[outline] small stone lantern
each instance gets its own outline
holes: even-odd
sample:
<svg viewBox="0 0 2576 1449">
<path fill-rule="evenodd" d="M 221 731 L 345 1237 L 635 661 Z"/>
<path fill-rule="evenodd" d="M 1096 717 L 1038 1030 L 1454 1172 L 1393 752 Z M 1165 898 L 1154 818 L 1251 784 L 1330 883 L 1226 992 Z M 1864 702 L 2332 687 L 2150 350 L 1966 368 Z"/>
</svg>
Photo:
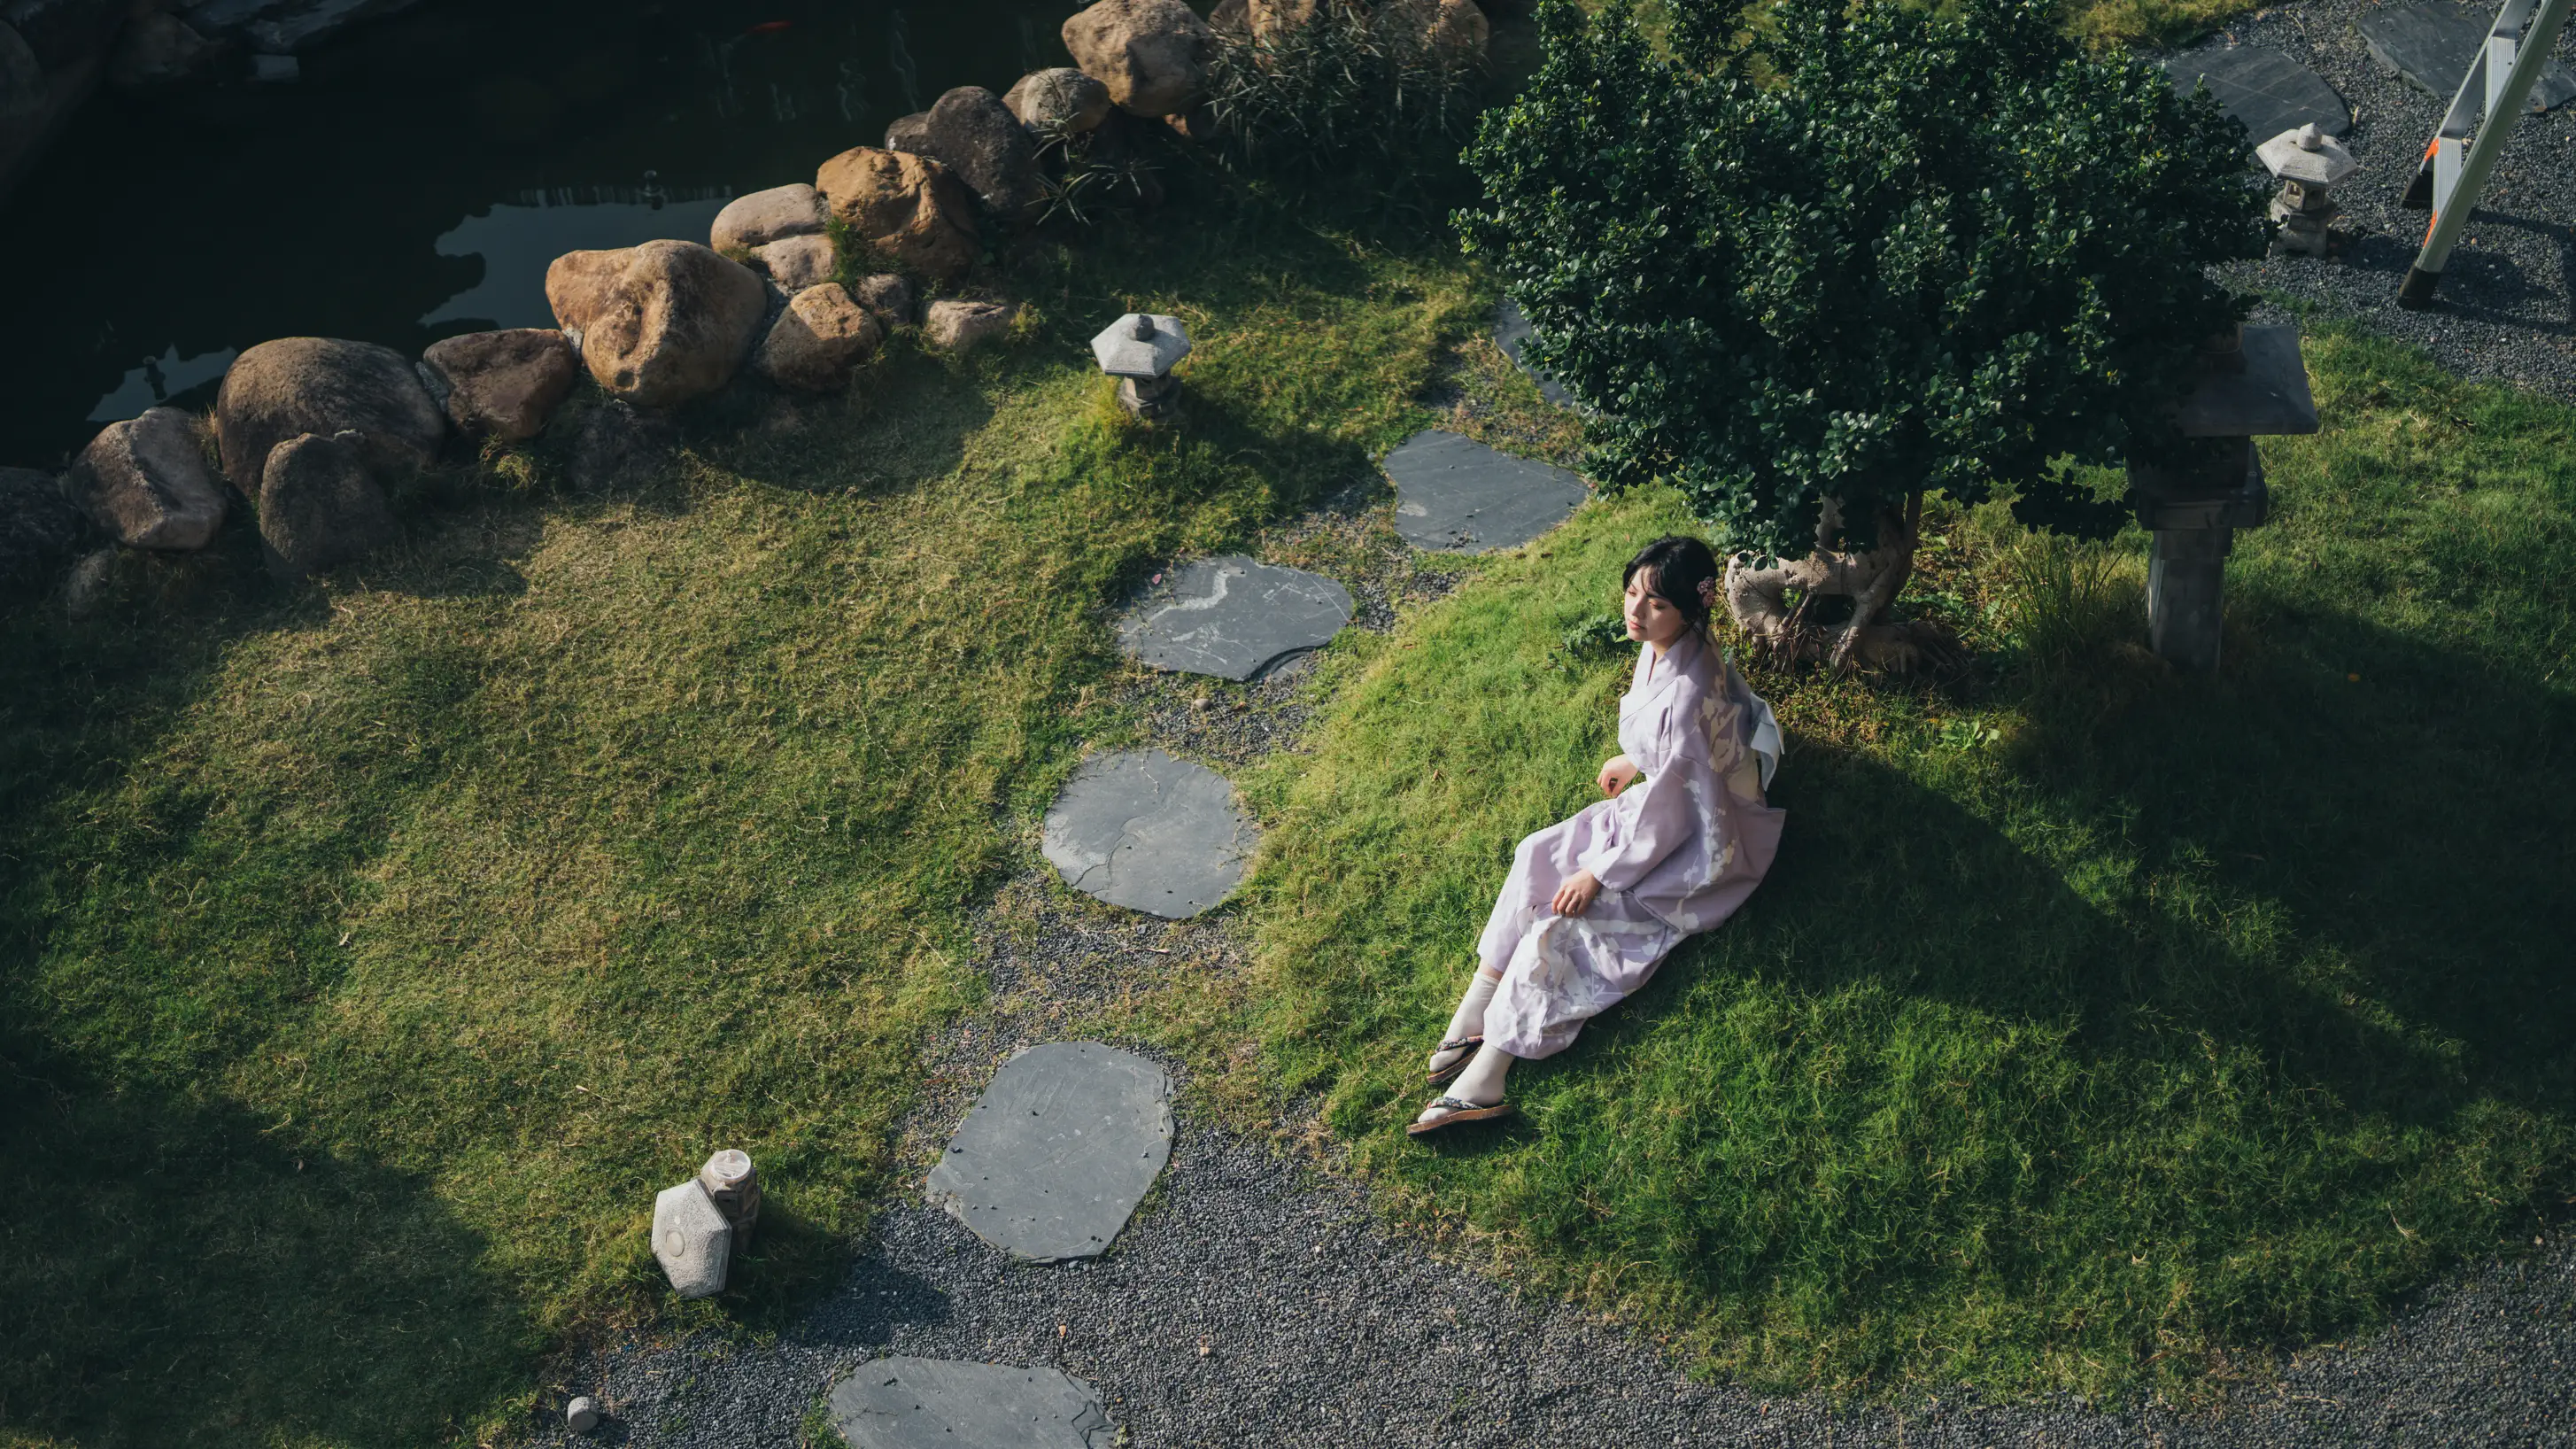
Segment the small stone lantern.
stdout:
<svg viewBox="0 0 2576 1449">
<path fill-rule="evenodd" d="M 2224 564 L 2237 529 L 2260 526 L 2268 517 L 2268 491 L 2253 438 L 2265 435 L 2314 434 L 2320 427 L 2294 325 L 2244 327 L 2203 349 L 2203 378 L 2174 415 L 2174 428 L 2184 438 L 2219 440 L 2220 446 L 2208 463 L 2168 469 L 2133 460 L 2126 466 L 2139 522 L 2154 533 L 2147 596 L 2151 645 L 2157 654 L 2183 669 L 2214 670 L 2219 662 Z"/>
<path fill-rule="evenodd" d="M 2273 137 L 2258 148 L 2258 156 L 2282 188 L 2270 205 L 2269 216 L 2282 226 L 2273 246 L 2278 253 L 2303 253 L 2322 258 L 2328 254 L 2330 225 L 2341 213 L 2330 192 L 2358 168 L 2349 150 L 2312 122 Z"/>
<path fill-rule="evenodd" d="M 1118 399 L 1127 412 L 1148 421 L 1166 418 L 1177 410 L 1178 379 L 1171 375 L 1172 368 L 1191 351 L 1190 337 L 1179 319 L 1166 315 L 1126 314 L 1093 339 L 1092 347 L 1103 373 L 1120 379 Z"/>
</svg>

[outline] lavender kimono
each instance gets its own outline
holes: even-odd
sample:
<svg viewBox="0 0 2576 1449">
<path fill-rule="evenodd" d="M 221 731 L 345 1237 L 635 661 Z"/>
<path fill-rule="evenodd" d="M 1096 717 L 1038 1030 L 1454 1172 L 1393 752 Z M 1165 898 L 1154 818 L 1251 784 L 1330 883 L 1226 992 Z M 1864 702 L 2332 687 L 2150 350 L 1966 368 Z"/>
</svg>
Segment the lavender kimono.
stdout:
<svg viewBox="0 0 2576 1449">
<path fill-rule="evenodd" d="M 1643 647 L 1630 692 L 1622 697 L 1618 733 L 1621 750 L 1644 774 L 1621 792 L 1523 840 L 1479 945 L 1484 970 L 1502 975 L 1484 1024 L 1487 1043 L 1520 1059 L 1552 1055 L 1571 1043 L 1585 1021 L 1644 986 L 1665 956 L 1687 935 L 1721 924 L 1750 894 L 1772 863 L 1785 815 L 1763 801 L 1781 747 L 1772 713 L 1717 651 L 1686 632 L 1661 659 Z M 1602 890 L 1582 916 L 1558 917 L 1549 905 L 1560 885 L 1580 869 L 1599 879 Z"/>
</svg>

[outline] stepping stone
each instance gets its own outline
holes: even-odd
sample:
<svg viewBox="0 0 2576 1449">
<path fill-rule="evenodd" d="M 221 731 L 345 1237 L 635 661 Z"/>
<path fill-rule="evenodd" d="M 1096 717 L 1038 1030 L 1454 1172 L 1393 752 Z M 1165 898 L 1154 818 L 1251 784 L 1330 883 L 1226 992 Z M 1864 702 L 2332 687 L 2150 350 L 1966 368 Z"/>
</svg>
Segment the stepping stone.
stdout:
<svg viewBox="0 0 2576 1449">
<path fill-rule="evenodd" d="M 1122 621 L 1118 631 L 1123 651 L 1155 669 L 1204 674 L 1236 681 L 1249 681 L 1329 642 L 1351 619 L 1355 608 L 1348 590 L 1333 580 L 1299 570 L 1267 565 L 1242 556 L 1224 556 L 1191 562 L 1170 571 Z"/>
<path fill-rule="evenodd" d="M 1240 881 L 1258 839 L 1257 827 L 1239 810 L 1232 785 L 1222 775 L 1154 748 L 1096 756 L 1076 769 L 1043 822 L 1042 853 L 1072 887 L 1105 902 L 1176 920 L 1195 916 L 1221 903 Z"/>
<path fill-rule="evenodd" d="M 2381 7 L 2362 17 L 2358 28 L 2371 55 L 2379 65 L 2448 103 L 2488 35 L 2497 11 L 2493 4 L 2481 10 L 2443 2 Z M 2529 102 L 2533 112 L 2546 111 L 2576 98 L 2576 78 L 2562 62 L 2552 59 L 2534 83 Z"/>
<path fill-rule="evenodd" d="M 2352 125 L 2351 113 L 2342 98 L 2322 77 L 2278 50 L 2257 46 L 2230 46 L 2171 57 L 2163 63 L 2177 89 L 2187 94 L 2203 80 L 2220 107 L 2243 124 L 2252 143 L 2257 145 L 2287 131 L 2313 122 L 2329 135 L 2344 135 Z"/>
<path fill-rule="evenodd" d="M 1565 469 L 1499 452 L 1456 434 L 1431 429 L 1415 435 L 1388 455 L 1381 466 L 1398 488 L 1395 529 L 1407 542 L 1424 549 L 1477 553 L 1516 546 L 1561 523 L 1588 495 L 1582 481 Z"/>
<path fill-rule="evenodd" d="M 1523 348 L 1531 335 L 1531 326 L 1516 303 L 1506 297 L 1498 309 L 1494 338 L 1511 359 L 1535 384 L 1546 400 L 1561 407 L 1575 406 L 1573 397 L 1553 378 L 1532 368 L 1523 356 Z"/>
<path fill-rule="evenodd" d="M 928 1196 L 989 1243 L 1023 1260 L 1045 1264 L 1105 1253 L 1169 1158 L 1172 1133 L 1169 1077 L 1159 1065 L 1145 1058 L 1094 1042 L 1049 1043 L 1022 1051 L 1006 1063 L 962 1122 L 926 1183 Z"/>
<path fill-rule="evenodd" d="M 833 1425 L 853 1449 L 980 1449 L 986 1446 L 1025 1446 L 1029 1449 L 1111 1449 L 1119 1437 L 1090 1385 L 1053 1369 L 892 1356 L 868 1362 L 833 1389 L 828 1402 Z"/>
</svg>

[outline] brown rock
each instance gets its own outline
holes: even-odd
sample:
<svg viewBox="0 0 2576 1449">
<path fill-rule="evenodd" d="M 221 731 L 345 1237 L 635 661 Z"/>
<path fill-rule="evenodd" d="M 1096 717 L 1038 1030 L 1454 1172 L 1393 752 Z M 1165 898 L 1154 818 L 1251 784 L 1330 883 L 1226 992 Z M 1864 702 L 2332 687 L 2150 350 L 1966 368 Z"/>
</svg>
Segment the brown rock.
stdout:
<svg viewBox="0 0 2576 1449">
<path fill-rule="evenodd" d="M 758 248 L 753 254 L 754 262 L 780 290 L 790 295 L 831 281 L 837 268 L 836 248 L 827 235 L 791 236 Z"/>
<path fill-rule="evenodd" d="M 424 365 L 445 391 L 442 401 L 446 415 L 461 431 L 513 441 L 534 437 L 569 394 L 579 374 L 580 363 L 564 334 L 552 329 L 511 329 L 460 335 L 435 343 L 424 352 Z"/>
<path fill-rule="evenodd" d="M 1106 120 L 1113 106 L 1107 87 L 1072 67 L 1058 67 L 1025 74 L 1003 98 L 1003 105 L 1032 132 L 1074 134 L 1090 131 Z M 1243 0 L 1230 0 L 1239 6 Z"/>
<path fill-rule="evenodd" d="M 1034 142 L 1013 113 L 986 88 L 969 86 L 950 89 L 931 107 L 922 153 L 943 165 L 965 182 L 996 215 L 1019 220 L 1032 219 L 1046 204 L 1046 190 Z"/>
<path fill-rule="evenodd" d="M 280 579 L 293 580 L 337 567 L 398 540 L 400 529 L 369 465 L 364 438 L 351 431 L 329 436 L 302 434 L 279 443 L 263 462 L 258 520 L 269 568 Z"/>
<path fill-rule="evenodd" d="M 249 498 L 261 497 L 264 467 L 274 447 L 300 434 L 357 434 L 369 467 L 379 475 L 398 476 L 434 463 L 445 436 L 446 420 L 408 360 L 386 347 L 344 340 L 303 337 L 275 340 L 252 347 L 235 360 L 220 386 L 213 419 L 225 475 Z"/>
<path fill-rule="evenodd" d="M 1256 37 L 1267 39 L 1278 37 L 1305 25 L 1314 19 L 1319 7 L 1318 0 L 1246 0 L 1244 13 L 1249 32 Z"/>
<path fill-rule="evenodd" d="M 1016 316 L 1017 308 L 1005 304 L 987 301 L 942 300 L 931 303 L 926 312 L 922 332 L 923 340 L 931 346 L 944 351 L 963 352 L 985 340 L 1006 334 Z"/>
<path fill-rule="evenodd" d="M 729 382 L 750 350 L 766 310 L 766 293 L 757 275 L 702 245 L 659 239 L 631 248 L 567 253 L 550 266 L 546 282 L 548 301 L 597 382 L 611 395 L 643 407 L 668 407 L 714 392 Z"/>
<path fill-rule="evenodd" d="M 828 283 L 799 292 L 778 317 L 755 355 L 754 366 L 762 375 L 782 387 L 809 392 L 832 392 L 847 385 L 852 367 L 874 351 L 883 337 L 879 322 L 840 285 Z"/>
<path fill-rule="evenodd" d="M 1480 63 L 1487 57 L 1491 32 L 1490 23 L 1480 7 L 1471 0 L 1440 0 L 1435 14 L 1426 29 L 1426 38 L 1434 52 L 1455 62 Z"/>
<path fill-rule="evenodd" d="M 1253 34 L 1248 0 L 1219 0 L 1206 17 L 1212 31 L 1219 35 L 1239 39 L 1248 38 Z"/>
<path fill-rule="evenodd" d="M 1061 36 L 1082 71 L 1105 84 L 1115 105 L 1135 115 L 1157 117 L 1181 111 L 1204 95 L 1215 34 L 1182 0 L 1100 0 L 1064 21 Z"/>
<path fill-rule="evenodd" d="M 129 547 L 168 550 L 197 550 L 211 540 L 226 514 L 226 495 L 206 465 L 197 418 L 177 408 L 157 407 L 134 419 L 109 425 L 86 449 L 68 476 L 72 496 L 95 523 Z"/>
<path fill-rule="evenodd" d="M 935 280 L 954 279 L 970 269 L 980 252 L 971 191 L 944 167 L 919 154 L 862 147 L 831 158 L 819 169 L 816 184 L 831 213 L 846 223 L 859 238 L 898 263 Z"/>
<path fill-rule="evenodd" d="M 755 250 L 787 237 L 819 235 L 826 229 L 822 204 L 813 187 L 802 182 L 736 197 L 721 210 L 711 226 L 710 246 L 721 254 Z"/>
<path fill-rule="evenodd" d="M 886 273 L 863 277 L 851 290 L 854 299 L 878 319 L 881 327 L 889 332 L 898 325 L 911 325 L 916 317 L 916 301 L 912 285 L 898 274 Z"/>
</svg>

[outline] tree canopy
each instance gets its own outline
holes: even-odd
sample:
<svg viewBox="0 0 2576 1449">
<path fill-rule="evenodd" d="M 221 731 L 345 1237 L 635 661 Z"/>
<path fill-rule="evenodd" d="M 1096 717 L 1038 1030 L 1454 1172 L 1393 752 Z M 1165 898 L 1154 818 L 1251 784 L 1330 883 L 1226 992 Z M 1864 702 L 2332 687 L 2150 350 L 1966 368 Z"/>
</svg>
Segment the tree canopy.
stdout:
<svg viewBox="0 0 2576 1449">
<path fill-rule="evenodd" d="M 2268 235 L 2242 129 L 2203 94 L 2179 95 L 2163 72 L 2122 54 L 2090 55 L 2060 31 L 2053 0 L 1967 0 L 1945 13 L 1887 3 L 1780 0 L 1748 31 L 1739 4 L 1677 0 L 1662 44 L 1643 33 L 1629 0 L 1589 17 L 1567 0 L 1542 5 L 1543 66 L 1519 98 L 1487 115 L 1467 155 L 1485 198 L 1457 217 L 1470 251 L 1488 259 L 1536 329 L 1528 357 L 1595 410 L 1593 468 L 1611 485 L 1668 477 L 1733 544 L 1786 555 L 1808 550 L 1823 499 L 1838 499 L 1849 540 L 1865 545 L 1881 510 L 1919 489 L 1974 504 L 2008 487 L 2025 522 L 2094 531 L 2117 523 L 2117 506 L 2091 502 L 2057 467 L 2165 448 L 2162 414 L 2192 383 L 2201 340 L 2234 327 L 2251 305 L 2208 279 L 2209 263 L 2260 254 Z"/>
</svg>

